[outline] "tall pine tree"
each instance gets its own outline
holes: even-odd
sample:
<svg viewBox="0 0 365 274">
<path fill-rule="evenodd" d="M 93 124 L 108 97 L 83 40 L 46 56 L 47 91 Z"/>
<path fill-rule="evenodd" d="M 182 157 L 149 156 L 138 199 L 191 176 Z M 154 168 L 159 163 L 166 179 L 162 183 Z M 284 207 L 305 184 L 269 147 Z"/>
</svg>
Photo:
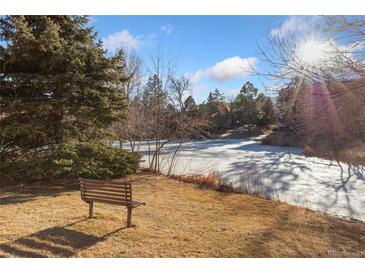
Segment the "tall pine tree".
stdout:
<svg viewBox="0 0 365 274">
<path fill-rule="evenodd" d="M 84 173 L 77 171 L 75 156 L 80 158 L 80 150 L 85 149 L 98 155 L 107 162 L 108 156 L 101 154 L 110 152 L 102 144 L 111 124 L 122 119 L 125 106 L 123 83 L 124 56 L 121 52 L 111 57 L 107 57 L 101 43 L 96 41 L 96 34 L 92 27 L 88 27 L 88 18 L 83 16 L 7 16 L 0 19 L 0 91 L 0 175 L 24 172 L 32 173 L 30 177 L 41 178 L 69 171 L 71 175 L 93 174 L 93 170 L 84 170 Z M 106 171 L 104 175 L 113 175 L 106 163 L 99 162 Z M 56 170 L 63 167 L 63 171 Z M 102 153 L 97 148 L 102 148 Z M 91 159 L 95 156 L 89 155 Z"/>
<path fill-rule="evenodd" d="M 233 103 L 235 111 L 238 115 L 238 119 L 240 123 L 248 126 L 249 132 L 251 132 L 251 128 L 256 124 L 258 115 L 257 104 L 257 98 L 258 90 L 251 82 L 246 82 L 242 87 L 239 93 L 235 99 Z"/>
</svg>

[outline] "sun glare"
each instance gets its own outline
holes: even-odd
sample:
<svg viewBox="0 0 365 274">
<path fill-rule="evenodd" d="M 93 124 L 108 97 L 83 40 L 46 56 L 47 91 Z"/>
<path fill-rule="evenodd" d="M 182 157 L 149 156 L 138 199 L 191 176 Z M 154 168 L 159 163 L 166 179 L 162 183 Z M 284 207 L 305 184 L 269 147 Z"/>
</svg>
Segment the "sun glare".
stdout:
<svg viewBox="0 0 365 274">
<path fill-rule="evenodd" d="M 312 66 L 321 66 L 322 61 L 328 60 L 330 48 L 331 46 L 330 42 L 326 41 L 322 41 L 318 39 L 312 38 L 304 40 L 300 43 L 298 49 L 297 53 L 299 60 L 305 64 L 303 65 Z"/>
</svg>

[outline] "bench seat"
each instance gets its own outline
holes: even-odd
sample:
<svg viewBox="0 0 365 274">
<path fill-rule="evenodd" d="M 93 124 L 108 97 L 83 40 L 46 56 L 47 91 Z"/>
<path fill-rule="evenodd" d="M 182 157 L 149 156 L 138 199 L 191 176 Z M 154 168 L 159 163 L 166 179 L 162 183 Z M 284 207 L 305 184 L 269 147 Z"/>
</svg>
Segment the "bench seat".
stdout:
<svg viewBox="0 0 365 274">
<path fill-rule="evenodd" d="M 131 226 L 132 209 L 146 204 L 144 202 L 132 201 L 132 187 L 130 182 L 122 181 L 103 180 L 89 179 L 79 178 L 81 197 L 82 200 L 89 204 L 89 218 L 92 218 L 93 214 L 93 203 L 103 203 L 107 204 L 123 206 L 127 207 L 127 227 Z"/>
</svg>

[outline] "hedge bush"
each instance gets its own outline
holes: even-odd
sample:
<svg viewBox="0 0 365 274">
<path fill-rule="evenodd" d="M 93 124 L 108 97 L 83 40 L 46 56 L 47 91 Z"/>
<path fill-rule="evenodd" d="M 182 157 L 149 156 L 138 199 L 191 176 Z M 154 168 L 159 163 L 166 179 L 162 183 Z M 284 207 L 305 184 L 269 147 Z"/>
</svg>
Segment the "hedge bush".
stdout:
<svg viewBox="0 0 365 274">
<path fill-rule="evenodd" d="M 116 178 L 135 173 L 138 167 L 140 160 L 140 155 L 137 153 L 132 153 L 119 148 L 112 148 L 104 144 L 96 143 L 67 143 L 55 146 L 45 152 L 25 158 L 0 161 L 0 181 L 8 180 L 17 181 L 21 180 L 25 182 L 38 180 L 64 178 L 76 178 L 81 177 L 85 178 L 106 179 Z"/>
<path fill-rule="evenodd" d="M 132 153 L 119 148 L 112 148 L 104 144 L 92 143 L 81 143 L 76 145 L 72 144 L 66 144 L 59 148 L 56 154 L 58 156 L 53 161 L 54 174 L 58 177 L 78 177 L 102 179 L 116 178 L 135 173 L 140 160 L 140 155 L 136 153 Z"/>
</svg>

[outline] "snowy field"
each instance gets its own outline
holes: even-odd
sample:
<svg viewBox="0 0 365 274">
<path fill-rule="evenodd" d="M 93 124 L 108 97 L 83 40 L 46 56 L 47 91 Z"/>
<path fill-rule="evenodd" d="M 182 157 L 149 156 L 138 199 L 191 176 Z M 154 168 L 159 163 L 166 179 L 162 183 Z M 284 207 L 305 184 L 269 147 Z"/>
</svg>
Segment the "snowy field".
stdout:
<svg viewBox="0 0 365 274">
<path fill-rule="evenodd" d="M 260 180 L 259 186 L 249 184 L 249 188 L 262 190 L 268 197 L 295 205 L 325 212 L 331 215 L 357 219 L 365 222 L 365 170 L 359 167 L 350 167 L 343 163 L 341 168 L 337 163 L 318 158 L 304 157 L 303 149 L 263 145 L 258 141 L 247 139 L 217 139 L 211 140 L 188 142 L 184 144 L 171 174 L 181 175 L 201 173 L 205 174 L 217 170 L 224 181 L 232 183 L 236 188 L 245 183 L 248 173 Z M 166 172 L 176 144 L 171 144 L 162 149 L 162 172 Z M 140 151 L 144 154 L 142 166 L 148 166 L 148 145 L 142 144 Z"/>
</svg>

